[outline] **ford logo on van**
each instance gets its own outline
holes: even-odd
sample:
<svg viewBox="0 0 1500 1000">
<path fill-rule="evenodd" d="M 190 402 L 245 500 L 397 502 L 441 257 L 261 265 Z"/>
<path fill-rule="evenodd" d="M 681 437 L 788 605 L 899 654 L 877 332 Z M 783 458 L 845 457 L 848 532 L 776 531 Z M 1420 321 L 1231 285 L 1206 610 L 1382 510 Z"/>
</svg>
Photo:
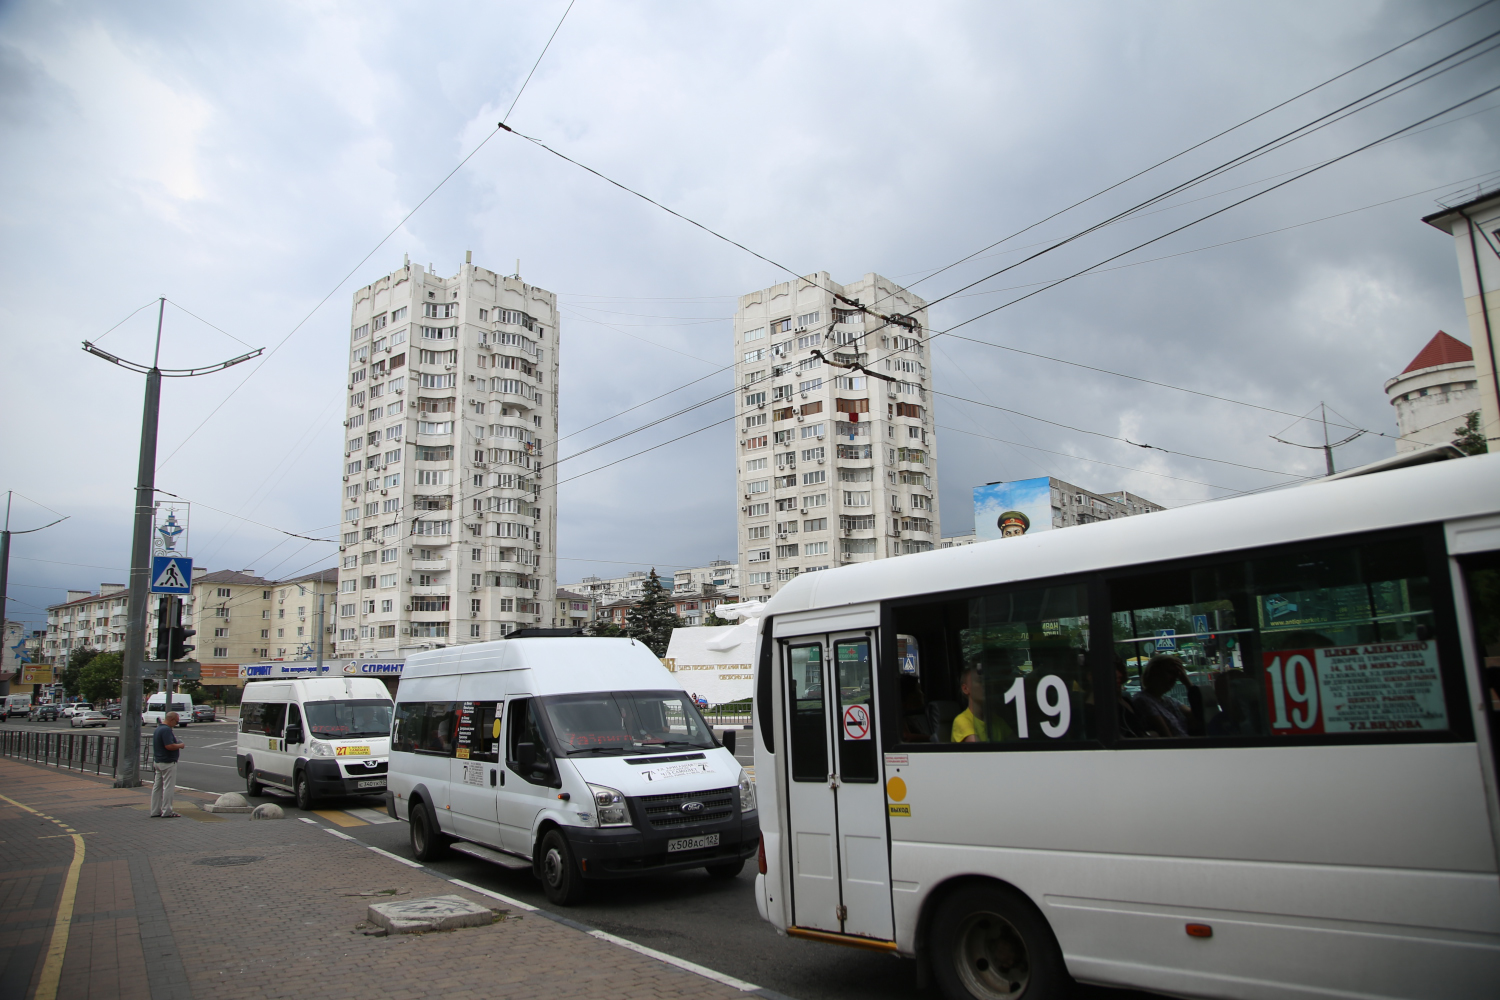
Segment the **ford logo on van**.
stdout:
<svg viewBox="0 0 1500 1000">
<path fill-rule="evenodd" d="M 699 801 L 688 801 L 681 804 L 680 811 L 685 814 L 695 814 L 702 811 L 704 807 L 703 803 Z"/>
</svg>

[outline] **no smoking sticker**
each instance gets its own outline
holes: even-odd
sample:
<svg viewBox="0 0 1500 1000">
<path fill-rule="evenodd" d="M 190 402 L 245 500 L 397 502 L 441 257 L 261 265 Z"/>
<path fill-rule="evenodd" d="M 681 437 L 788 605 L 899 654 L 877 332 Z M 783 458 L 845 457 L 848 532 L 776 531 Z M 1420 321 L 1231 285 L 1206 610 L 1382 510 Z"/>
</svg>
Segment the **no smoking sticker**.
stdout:
<svg viewBox="0 0 1500 1000">
<path fill-rule="evenodd" d="M 871 739 L 871 730 L 869 712 L 867 706 L 859 704 L 846 707 L 843 713 L 843 732 L 845 740 L 860 741 Z"/>
</svg>

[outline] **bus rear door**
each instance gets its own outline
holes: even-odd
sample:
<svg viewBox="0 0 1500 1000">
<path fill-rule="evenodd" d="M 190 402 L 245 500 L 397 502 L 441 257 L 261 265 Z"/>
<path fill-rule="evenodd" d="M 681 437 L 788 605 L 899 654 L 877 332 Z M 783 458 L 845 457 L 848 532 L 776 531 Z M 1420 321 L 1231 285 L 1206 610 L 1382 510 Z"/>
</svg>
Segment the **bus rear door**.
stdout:
<svg viewBox="0 0 1500 1000">
<path fill-rule="evenodd" d="M 793 924 L 798 927 L 890 941 L 893 937 L 887 821 L 875 698 L 874 630 L 793 637 L 780 643 L 788 719 L 788 828 L 792 870 Z"/>
</svg>

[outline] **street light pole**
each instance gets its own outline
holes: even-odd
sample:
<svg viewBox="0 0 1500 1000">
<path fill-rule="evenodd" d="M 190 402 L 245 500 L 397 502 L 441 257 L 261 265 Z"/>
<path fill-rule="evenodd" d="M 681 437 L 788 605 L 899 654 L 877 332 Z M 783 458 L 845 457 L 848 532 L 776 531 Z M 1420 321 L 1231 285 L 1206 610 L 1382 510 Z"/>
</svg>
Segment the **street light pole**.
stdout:
<svg viewBox="0 0 1500 1000">
<path fill-rule="evenodd" d="M 139 754 L 142 706 L 143 666 L 150 583 L 151 537 L 154 508 L 154 488 L 161 378 L 166 377 L 189 377 L 219 371 L 262 354 L 262 349 L 204 368 L 163 371 L 159 366 L 165 299 L 161 296 L 153 360 L 149 368 L 118 357 L 84 340 L 84 351 L 147 377 L 138 465 L 131 558 L 126 645 L 123 658 L 120 739 L 118 746 L 115 787 L 139 787 Z"/>
<path fill-rule="evenodd" d="M 60 523 L 65 517 L 38 528 L 17 532 L 12 532 L 9 525 L 13 491 L 7 491 L 7 500 L 3 531 L 0 531 L 0 635 L 4 634 L 4 624 L 8 616 L 8 565 L 10 549 L 11 534 L 27 534 Z M 0 681 L 0 695 L 9 694 L 10 681 Z M 33 685 L 33 708 L 37 703 L 40 685 Z M 20 673 L 18 661 L 17 665 L 18 677 Z"/>
<path fill-rule="evenodd" d="M 152 366 L 148 369 L 140 440 L 129 583 L 126 642 L 123 658 L 120 738 L 118 746 L 115 787 L 139 787 L 139 747 L 142 713 L 143 663 L 149 595 L 150 537 L 154 507 L 154 478 L 157 444 L 161 377 L 159 359 L 165 300 L 163 296 L 159 302 L 158 324 Z"/>
</svg>

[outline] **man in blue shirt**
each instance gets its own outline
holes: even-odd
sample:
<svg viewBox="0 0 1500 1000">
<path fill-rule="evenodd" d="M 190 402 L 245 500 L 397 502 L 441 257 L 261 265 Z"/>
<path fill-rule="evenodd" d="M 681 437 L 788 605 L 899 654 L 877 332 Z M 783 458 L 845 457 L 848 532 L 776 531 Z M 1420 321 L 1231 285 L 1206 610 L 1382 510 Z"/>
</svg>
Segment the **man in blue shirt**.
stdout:
<svg viewBox="0 0 1500 1000">
<path fill-rule="evenodd" d="M 186 744 L 177 741 L 173 729 L 180 719 L 176 712 L 168 712 L 164 718 L 163 724 L 157 727 L 152 737 L 154 772 L 151 799 L 150 817 L 175 818 L 181 816 L 173 809 L 173 800 L 175 793 L 175 775 L 180 751 Z"/>
</svg>

